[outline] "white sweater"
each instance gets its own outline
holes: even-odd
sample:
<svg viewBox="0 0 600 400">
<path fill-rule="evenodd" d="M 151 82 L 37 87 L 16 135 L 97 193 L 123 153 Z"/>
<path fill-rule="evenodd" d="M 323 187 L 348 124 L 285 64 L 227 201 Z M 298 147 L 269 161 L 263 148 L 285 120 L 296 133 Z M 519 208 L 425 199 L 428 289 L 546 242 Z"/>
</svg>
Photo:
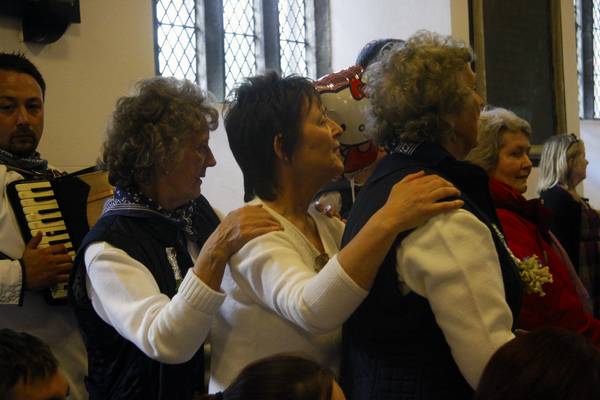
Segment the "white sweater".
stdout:
<svg viewBox="0 0 600 400">
<path fill-rule="evenodd" d="M 95 242 L 86 249 L 85 256 L 87 292 L 93 307 L 102 320 L 114 327 L 119 334 L 133 343 L 150 358 L 165 363 L 180 363 L 188 361 L 195 353 L 207 337 L 213 317 L 225 298 L 222 293 L 214 291 L 198 278 L 190 267 L 179 288 L 177 294 L 171 298 L 161 292 L 151 272 L 143 264 L 129 256 L 126 252 L 105 242 Z M 197 257 L 198 247 L 188 242 L 188 248 L 193 259 Z"/>
<path fill-rule="evenodd" d="M 244 367 L 251 362 L 278 353 L 295 353 L 309 357 L 337 371 L 339 364 L 341 326 L 367 295 L 342 269 L 335 256 L 338 251 L 344 226 L 338 219 L 325 217 L 314 210 L 310 211 L 315 222 L 324 248 L 330 259 L 320 272 L 315 271 L 315 260 L 320 254 L 305 236 L 289 221 L 268 207 L 263 205 L 282 225 L 283 231 L 273 232 L 250 241 L 232 257 L 222 285 L 227 297 L 216 318 L 211 335 L 212 350 L 210 392 L 220 391 L 227 387 Z"/>
</svg>

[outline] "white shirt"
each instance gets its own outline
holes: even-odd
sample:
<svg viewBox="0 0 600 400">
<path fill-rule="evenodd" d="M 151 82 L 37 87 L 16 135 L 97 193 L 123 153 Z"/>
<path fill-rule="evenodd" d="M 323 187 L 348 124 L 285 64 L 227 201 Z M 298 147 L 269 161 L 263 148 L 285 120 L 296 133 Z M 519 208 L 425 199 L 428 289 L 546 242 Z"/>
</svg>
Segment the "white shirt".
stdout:
<svg viewBox="0 0 600 400">
<path fill-rule="evenodd" d="M 210 392 L 220 391 L 227 387 L 247 364 L 262 358 L 279 353 L 294 353 L 304 355 L 335 370 L 339 367 L 341 325 L 366 297 L 367 292 L 356 284 L 340 266 L 335 255 L 338 251 L 344 226 L 338 219 L 325 217 L 314 210 L 310 210 L 326 253 L 331 258 L 318 273 L 315 269 L 315 260 L 320 254 L 306 237 L 289 221 L 268 207 L 263 205 L 282 225 L 283 231 L 272 232 L 252 240 L 231 258 L 222 285 L 227 297 L 215 321 L 211 335 L 212 350 Z"/>
<path fill-rule="evenodd" d="M 450 347 L 453 357 L 465 379 L 472 387 L 476 388 L 484 368 L 495 351 L 514 336 L 511 330 L 513 320 L 511 311 L 505 299 L 504 286 L 499 261 L 489 229 L 470 212 L 462 209 L 434 217 L 406 237 L 396 251 L 396 261 L 400 284 L 405 288 L 405 292 L 411 290 L 428 299 L 436 319 Z"/>
<path fill-rule="evenodd" d="M 39 338 L 49 345 L 68 381 L 71 389 L 71 400 L 87 399 L 87 393 L 83 381 L 84 377 L 87 372 L 87 357 L 84 345 L 72 310 L 66 306 L 51 306 L 46 303 L 42 294 L 35 291 L 25 291 L 22 306 L 18 307 L 22 284 L 21 268 L 18 261 L 6 260 L 0 260 L 0 328 L 9 328 L 13 330 L 26 332 Z M 19 174 L 13 171 L 7 171 L 6 165 L 0 165 L 0 186 L 2 190 L 2 197 L 0 201 L 0 250 L 8 256 L 14 259 L 18 259 L 22 256 L 25 246 L 16 218 L 6 195 L 6 187 L 9 183 L 24 178 Z"/>
<path fill-rule="evenodd" d="M 147 356 L 160 362 L 172 364 L 186 362 L 193 356 L 208 336 L 213 317 L 225 298 L 224 294 L 213 290 L 198 278 L 190 267 L 179 287 L 176 295 L 171 298 L 161 292 L 150 270 L 138 261 L 129 256 L 126 252 L 105 242 L 95 242 L 87 247 L 85 254 L 87 292 L 93 307 L 102 320 L 114 327 L 119 334 L 136 345 Z M 188 248 L 193 260 L 197 257 L 198 251 L 197 247 L 188 242 Z"/>
</svg>

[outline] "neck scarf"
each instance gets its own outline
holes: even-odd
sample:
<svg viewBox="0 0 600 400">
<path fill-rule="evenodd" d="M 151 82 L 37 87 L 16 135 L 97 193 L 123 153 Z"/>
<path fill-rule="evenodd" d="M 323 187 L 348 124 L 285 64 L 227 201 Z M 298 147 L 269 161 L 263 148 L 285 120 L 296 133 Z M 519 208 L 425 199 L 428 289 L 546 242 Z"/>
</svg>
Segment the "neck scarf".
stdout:
<svg viewBox="0 0 600 400">
<path fill-rule="evenodd" d="M 115 189 L 114 198 L 107 202 L 104 208 L 104 213 L 119 209 L 143 209 L 156 212 L 176 223 L 185 234 L 187 239 L 194 242 L 199 243 L 202 236 L 195 226 L 194 221 L 194 217 L 197 213 L 199 206 L 195 199 L 173 210 L 167 210 L 163 208 L 151 198 L 133 188 L 124 188 L 117 186 Z"/>
<path fill-rule="evenodd" d="M 492 178 L 489 182 L 490 186 L 490 192 L 496 207 L 506 209 L 515 212 L 536 225 L 544 238 L 548 238 L 548 232 L 549 228 L 548 224 L 551 219 L 551 212 L 543 206 L 539 198 L 528 200 L 524 198 L 521 194 L 508 185 Z"/>
<path fill-rule="evenodd" d="M 19 157 L 5 150 L 0 149 L 0 164 L 4 164 L 13 167 L 18 170 L 30 171 L 36 174 L 40 174 L 45 175 L 48 170 L 48 162 L 40 157 L 40 155 L 37 151 L 28 157 Z"/>
</svg>

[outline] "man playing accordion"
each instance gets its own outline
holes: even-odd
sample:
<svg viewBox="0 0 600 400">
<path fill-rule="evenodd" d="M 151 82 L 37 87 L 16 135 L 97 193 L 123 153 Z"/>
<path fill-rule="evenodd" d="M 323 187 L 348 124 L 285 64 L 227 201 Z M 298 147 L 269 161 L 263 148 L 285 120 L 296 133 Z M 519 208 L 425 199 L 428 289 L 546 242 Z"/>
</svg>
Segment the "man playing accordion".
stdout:
<svg viewBox="0 0 600 400">
<path fill-rule="evenodd" d="M 66 282 L 73 263 L 63 244 L 50 245 L 43 248 L 39 246 L 43 235 L 39 233 L 26 243 L 18 225 L 14 211 L 7 197 L 7 185 L 17 180 L 37 178 L 51 179 L 60 173 L 49 168 L 46 160 L 42 159 L 36 149 L 43 133 L 45 83 L 39 71 L 27 58 L 19 54 L 0 53 L 0 185 L 2 189 L 2 197 L 0 203 L 0 328 L 8 328 L 18 331 L 25 331 L 40 338 L 49 345 L 63 367 L 69 384 L 72 399 L 86 399 L 87 395 L 83 383 L 83 379 L 87 366 L 85 350 L 71 309 L 65 305 L 51 305 L 47 303 L 41 291 L 59 283 Z"/>
</svg>

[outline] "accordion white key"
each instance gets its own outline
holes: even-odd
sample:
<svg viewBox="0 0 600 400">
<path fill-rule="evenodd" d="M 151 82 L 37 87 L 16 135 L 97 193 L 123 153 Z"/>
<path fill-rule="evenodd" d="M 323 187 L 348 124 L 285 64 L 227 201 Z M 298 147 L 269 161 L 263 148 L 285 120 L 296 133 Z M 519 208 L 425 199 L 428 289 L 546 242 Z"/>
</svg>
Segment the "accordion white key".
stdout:
<svg viewBox="0 0 600 400">
<path fill-rule="evenodd" d="M 107 173 L 103 171 L 92 171 L 88 169 L 52 179 L 26 179 L 13 182 L 7 186 L 8 196 L 18 221 L 25 243 L 39 232 L 43 233 L 43 237 L 39 247 L 42 248 L 57 244 L 64 245 L 68 254 L 73 257 L 84 236 L 94 224 L 101 214 L 105 201 L 113 196 L 113 188 L 108 181 Z M 67 283 L 62 283 L 54 286 L 46 291 L 45 296 L 49 303 L 65 303 L 67 295 Z"/>
</svg>

